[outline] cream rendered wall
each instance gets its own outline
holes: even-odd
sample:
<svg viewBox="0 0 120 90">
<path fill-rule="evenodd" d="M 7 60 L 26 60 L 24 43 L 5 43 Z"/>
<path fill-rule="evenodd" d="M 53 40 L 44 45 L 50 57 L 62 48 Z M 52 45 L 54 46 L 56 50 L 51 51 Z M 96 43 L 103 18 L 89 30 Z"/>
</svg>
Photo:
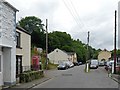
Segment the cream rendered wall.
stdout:
<svg viewBox="0 0 120 90">
<path fill-rule="evenodd" d="M 105 51 L 101 51 L 100 53 L 99 51 L 98 59 L 99 61 L 103 59 L 105 59 L 107 61 L 110 57 L 111 59 L 111 52 Z"/>
<path fill-rule="evenodd" d="M 68 56 L 67 53 L 66 53 L 59 49 L 55 49 L 54 51 L 48 54 L 49 61 L 52 63 L 57 64 L 60 62 L 58 61 L 68 60 Z"/>
<path fill-rule="evenodd" d="M 16 55 L 22 55 L 22 66 L 31 66 L 31 36 L 27 34 L 26 33 L 21 31 L 17 29 L 16 31 L 20 32 L 21 34 L 20 33 L 21 37 L 20 35 L 21 39 L 21 44 L 20 42 L 21 46 L 22 49 L 17 48 L 16 53 Z M 24 67 L 23 70 L 24 72 Z"/>
<path fill-rule="evenodd" d="M 77 54 L 75 52 L 74 57 L 74 58 L 73 62 L 77 62 Z"/>
<path fill-rule="evenodd" d="M 68 55 L 69 60 L 73 62 L 77 62 L 77 54 L 75 53 L 71 54 Z"/>
</svg>

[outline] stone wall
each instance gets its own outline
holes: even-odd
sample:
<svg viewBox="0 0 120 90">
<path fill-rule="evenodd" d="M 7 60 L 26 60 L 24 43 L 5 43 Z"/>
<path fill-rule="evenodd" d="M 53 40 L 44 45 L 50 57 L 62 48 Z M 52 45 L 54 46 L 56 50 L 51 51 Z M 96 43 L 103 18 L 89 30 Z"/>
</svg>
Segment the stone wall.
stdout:
<svg viewBox="0 0 120 90">
<path fill-rule="evenodd" d="M 1 33 L 1 38 L 0 39 L 2 39 L 2 43 L 1 41 L 0 44 L 4 45 L 8 45 L 8 42 L 10 46 L 16 45 L 15 44 L 15 43 L 16 29 L 15 31 L 16 27 L 16 13 L 13 9 L 12 11 L 12 8 L 11 8 L 5 4 L 3 2 L 0 7 L 1 7 L 1 12 L 0 19 L 1 23 L 0 21 L 1 27 L 1 31 L 0 29 Z"/>
<path fill-rule="evenodd" d="M 3 80 L 3 84 L 9 84 L 7 85 L 15 84 L 16 80 L 16 11 L 9 3 L 5 3 L 4 0 L 1 0 L 0 3 L 0 46 L 2 47 L 3 63 L 3 72 L 2 70 L 3 78 L 2 76 Z"/>
</svg>

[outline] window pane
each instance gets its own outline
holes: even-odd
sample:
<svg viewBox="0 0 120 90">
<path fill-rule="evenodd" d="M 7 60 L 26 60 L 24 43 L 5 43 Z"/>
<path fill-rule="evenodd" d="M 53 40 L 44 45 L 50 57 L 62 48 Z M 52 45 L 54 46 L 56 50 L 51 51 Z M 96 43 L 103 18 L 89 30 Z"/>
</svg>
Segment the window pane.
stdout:
<svg viewBox="0 0 120 90">
<path fill-rule="evenodd" d="M 20 34 L 21 33 L 17 32 L 16 33 L 17 42 L 16 43 L 19 48 L 20 46 Z"/>
</svg>

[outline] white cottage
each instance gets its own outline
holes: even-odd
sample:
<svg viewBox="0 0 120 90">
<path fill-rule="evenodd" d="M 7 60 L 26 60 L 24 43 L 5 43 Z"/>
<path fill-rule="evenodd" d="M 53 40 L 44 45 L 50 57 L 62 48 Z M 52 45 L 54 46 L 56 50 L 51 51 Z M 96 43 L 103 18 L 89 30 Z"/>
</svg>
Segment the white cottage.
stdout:
<svg viewBox="0 0 120 90">
<path fill-rule="evenodd" d="M 77 54 L 74 52 L 67 52 L 68 56 L 68 60 L 72 62 L 77 62 Z"/>
<path fill-rule="evenodd" d="M 16 46 L 16 76 L 18 77 L 20 73 L 24 72 L 22 71 L 27 71 L 31 69 L 31 37 L 30 33 L 29 33 L 25 30 L 19 26 L 17 26 L 16 29 L 16 41 L 17 39 Z"/>
<path fill-rule="evenodd" d="M 48 58 L 51 63 L 57 64 L 61 61 L 68 60 L 68 54 L 65 52 L 57 48 L 58 49 L 56 49 L 52 52 L 48 54 Z"/>
<path fill-rule="evenodd" d="M 16 83 L 16 11 L 19 11 L 10 4 L 4 0 L 0 0 L 0 86 L 5 85 L 12 85 Z"/>
</svg>

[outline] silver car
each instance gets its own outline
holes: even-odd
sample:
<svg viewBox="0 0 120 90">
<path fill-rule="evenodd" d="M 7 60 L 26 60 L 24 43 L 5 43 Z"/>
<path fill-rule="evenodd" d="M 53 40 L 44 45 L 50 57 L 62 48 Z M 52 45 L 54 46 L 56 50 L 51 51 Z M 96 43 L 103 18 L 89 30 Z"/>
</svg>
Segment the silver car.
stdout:
<svg viewBox="0 0 120 90">
<path fill-rule="evenodd" d="M 99 64 L 98 60 L 91 60 L 90 63 L 90 69 L 97 69 Z"/>
</svg>

